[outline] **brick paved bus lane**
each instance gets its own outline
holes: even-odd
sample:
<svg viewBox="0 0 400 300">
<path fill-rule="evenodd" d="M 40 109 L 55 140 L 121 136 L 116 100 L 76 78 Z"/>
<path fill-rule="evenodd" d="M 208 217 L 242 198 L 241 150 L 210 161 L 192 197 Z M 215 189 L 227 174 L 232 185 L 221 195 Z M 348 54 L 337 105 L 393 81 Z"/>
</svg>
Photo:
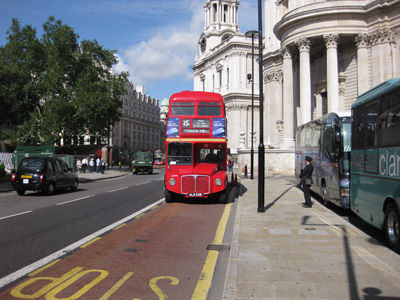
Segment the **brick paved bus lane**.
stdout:
<svg viewBox="0 0 400 300">
<path fill-rule="evenodd" d="M 219 204 L 212 204 L 164 203 L 159 206 L 145 213 L 84 245 L 72 253 L 32 273 L 24 279 L 0 293 L 0 299 L 44 299 L 48 300 L 75 299 L 116 299 L 120 300 L 127 299 L 191 299 L 198 284 L 204 276 L 203 269 L 209 253 L 208 245 L 213 244 L 222 217 L 228 206 Z"/>
</svg>

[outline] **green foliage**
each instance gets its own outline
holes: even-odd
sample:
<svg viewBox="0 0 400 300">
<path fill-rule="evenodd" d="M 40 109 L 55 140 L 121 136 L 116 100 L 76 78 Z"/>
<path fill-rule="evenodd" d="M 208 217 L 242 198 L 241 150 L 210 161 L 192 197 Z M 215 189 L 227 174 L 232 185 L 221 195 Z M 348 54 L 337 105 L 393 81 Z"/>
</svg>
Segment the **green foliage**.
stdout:
<svg viewBox="0 0 400 300">
<path fill-rule="evenodd" d="M 0 47 L 0 126 L 3 130 L 1 134 L 1 139 L 9 139 L 21 145 L 31 145 L 49 143 L 59 145 L 62 138 L 66 141 L 71 141 L 73 137 L 86 134 L 93 135 L 108 135 L 109 127 L 119 121 L 121 104 L 120 96 L 126 92 L 124 88 L 128 77 L 127 73 L 111 74 L 111 67 L 118 62 L 114 50 L 103 49 L 96 40 L 92 41 L 84 40 L 78 44 L 79 37 L 71 27 L 62 24 L 61 20 L 56 20 L 51 16 L 43 25 L 43 35 L 39 40 L 36 36 L 36 30 L 28 25 L 22 28 L 17 20 L 13 18 L 11 28 L 7 31 L 8 37 L 8 42 L 4 47 Z"/>
</svg>

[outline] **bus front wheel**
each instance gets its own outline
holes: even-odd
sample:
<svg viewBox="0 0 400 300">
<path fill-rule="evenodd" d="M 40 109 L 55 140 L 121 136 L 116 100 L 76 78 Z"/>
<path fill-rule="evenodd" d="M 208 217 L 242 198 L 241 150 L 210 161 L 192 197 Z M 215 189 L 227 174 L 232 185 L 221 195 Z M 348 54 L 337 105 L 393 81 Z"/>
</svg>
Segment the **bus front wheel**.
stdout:
<svg viewBox="0 0 400 300">
<path fill-rule="evenodd" d="M 172 197 L 172 193 L 165 189 L 164 191 L 165 201 L 167 203 L 172 203 L 173 201 Z"/>
<path fill-rule="evenodd" d="M 228 199 L 227 191 L 226 189 L 222 191 L 218 194 L 218 199 L 219 203 L 224 204 L 226 204 Z"/>
<path fill-rule="evenodd" d="M 394 251 L 399 252 L 400 250 L 400 232 L 399 226 L 400 216 L 399 211 L 395 203 L 390 203 L 387 207 L 385 211 L 384 231 L 386 239 L 389 244 L 390 248 L 392 248 Z"/>
</svg>

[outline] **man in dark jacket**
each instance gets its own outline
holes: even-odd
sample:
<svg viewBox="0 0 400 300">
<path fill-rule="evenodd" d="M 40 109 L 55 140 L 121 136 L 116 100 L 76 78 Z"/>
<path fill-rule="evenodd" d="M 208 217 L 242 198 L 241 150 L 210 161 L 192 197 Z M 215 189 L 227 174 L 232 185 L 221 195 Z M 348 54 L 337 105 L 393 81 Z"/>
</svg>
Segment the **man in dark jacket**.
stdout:
<svg viewBox="0 0 400 300">
<path fill-rule="evenodd" d="M 301 172 L 299 176 L 302 180 L 304 197 L 305 199 L 305 203 L 304 207 L 308 208 L 312 208 L 312 204 L 310 194 L 310 188 L 312 180 L 313 167 L 311 163 L 312 159 L 312 158 L 308 156 L 307 155 L 305 159 L 306 163 L 306 167 L 305 168 L 301 170 Z"/>
</svg>

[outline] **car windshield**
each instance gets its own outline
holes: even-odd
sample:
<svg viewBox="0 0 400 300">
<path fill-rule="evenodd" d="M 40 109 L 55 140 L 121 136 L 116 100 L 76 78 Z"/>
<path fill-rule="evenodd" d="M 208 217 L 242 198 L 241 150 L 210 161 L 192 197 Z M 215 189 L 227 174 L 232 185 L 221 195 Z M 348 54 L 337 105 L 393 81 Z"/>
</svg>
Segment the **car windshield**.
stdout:
<svg viewBox="0 0 400 300">
<path fill-rule="evenodd" d="M 42 171 L 44 165 L 44 161 L 40 159 L 25 159 L 21 161 L 18 171 L 24 170 L 28 170 L 31 171 L 38 172 Z"/>
</svg>

